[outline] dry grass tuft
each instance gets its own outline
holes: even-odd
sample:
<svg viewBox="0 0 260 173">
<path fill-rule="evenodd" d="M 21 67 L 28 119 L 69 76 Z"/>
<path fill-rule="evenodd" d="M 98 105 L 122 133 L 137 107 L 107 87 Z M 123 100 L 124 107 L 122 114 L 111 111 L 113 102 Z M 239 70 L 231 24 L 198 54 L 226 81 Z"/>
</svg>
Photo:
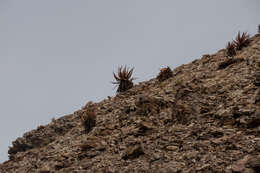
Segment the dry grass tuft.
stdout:
<svg viewBox="0 0 260 173">
<path fill-rule="evenodd" d="M 169 68 L 171 67 L 165 67 L 167 68 L 162 68 L 159 73 L 157 77 L 157 79 L 161 82 L 173 76 L 173 73 L 171 69 Z"/>
<path fill-rule="evenodd" d="M 246 47 L 249 43 L 250 42 L 249 39 L 249 34 L 246 33 L 248 32 L 243 32 L 241 36 L 240 32 L 238 32 L 238 34 L 234 42 L 235 46 L 236 46 L 236 50 L 240 50 L 244 47 Z"/>
<path fill-rule="evenodd" d="M 132 75 L 134 68 L 130 69 L 125 66 L 124 69 L 122 66 L 118 68 L 118 71 L 117 76 L 114 72 L 113 74 L 116 81 L 117 82 L 111 82 L 114 84 L 118 85 L 117 91 L 118 93 L 123 92 L 133 87 L 133 82 L 131 82 L 135 79 L 131 77 L 133 76 Z"/>
<path fill-rule="evenodd" d="M 226 47 L 226 54 L 231 57 L 235 56 L 236 54 L 236 44 L 235 46 L 234 42 L 228 42 L 227 46 Z"/>
</svg>

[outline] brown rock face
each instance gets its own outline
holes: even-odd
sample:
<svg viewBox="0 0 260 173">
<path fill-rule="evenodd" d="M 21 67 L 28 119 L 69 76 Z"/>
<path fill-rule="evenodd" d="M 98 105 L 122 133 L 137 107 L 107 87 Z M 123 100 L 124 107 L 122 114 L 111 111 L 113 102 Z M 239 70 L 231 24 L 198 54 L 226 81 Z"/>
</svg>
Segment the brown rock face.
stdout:
<svg viewBox="0 0 260 173">
<path fill-rule="evenodd" d="M 225 50 L 221 50 L 212 55 L 205 55 L 201 58 L 173 70 L 172 75 L 162 82 L 155 78 L 137 85 L 126 91 L 97 103 L 89 103 L 84 107 L 73 114 L 62 117 L 45 126 L 41 126 L 36 129 L 26 133 L 14 141 L 8 152 L 10 159 L 0 165 L 0 173 L 41 173 L 57 173 L 84 172 L 91 173 L 96 172 L 109 173 L 147 172 L 151 173 L 164 172 L 184 173 L 188 172 L 211 173 L 230 173 L 234 172 L 243 173 L 260 173 L 260 113 L 260 90 L 259 86 L 260 58 L 260 34 L 250 38 L 249 45 L 236 52 L 236 56 L 232 58 L 228 57 Z"/>
</svg>

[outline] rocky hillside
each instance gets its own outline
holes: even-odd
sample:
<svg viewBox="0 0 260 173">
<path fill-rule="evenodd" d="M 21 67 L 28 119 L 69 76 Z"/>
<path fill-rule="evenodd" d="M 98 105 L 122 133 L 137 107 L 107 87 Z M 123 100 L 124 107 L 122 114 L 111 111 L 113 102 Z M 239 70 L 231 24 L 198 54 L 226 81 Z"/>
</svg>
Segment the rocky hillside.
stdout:
<svg viewBox="0 0 260 173">
<path fill-rule="evenodd" d="M 83 109 L 55 120 L 45 126 L 40 126 L 36 129 L 26 133 L 20 138 L 14 141 L 8 152 L 10 160 L 0 164 L 0 173 L 29 173 L 33 172 L 42 173 L 69 173 L 76 172 L 119 173 L 142 172 L 156 173 L 209 172 L 220 172 L 255 173 L 260 172 L 260 35 L 251 36 L 249 45 L 238 52 L 234 58 L 227 57 L 225 48 L 212 55 L 205 55 L 200 59 L 174 69 L 172 77 L 162 81 L 155 79 L 140 83 L 127 91 L 108 98 L 98 103 L 89 103 Z M 87 133 L 81 122 L 81 114 L 91 106 L 96 115 L 96 125 Z"/>
</svg>

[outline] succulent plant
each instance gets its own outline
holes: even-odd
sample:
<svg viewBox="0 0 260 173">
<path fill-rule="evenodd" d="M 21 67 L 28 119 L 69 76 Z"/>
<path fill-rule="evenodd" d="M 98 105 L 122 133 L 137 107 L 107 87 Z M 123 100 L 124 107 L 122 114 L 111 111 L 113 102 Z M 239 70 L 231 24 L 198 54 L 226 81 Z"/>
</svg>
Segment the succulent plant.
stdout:
<svg viewBox="0 0 260 173">
<path fill-rule="evenodd" d="M 118 85 L 117 91 L 118 93 L 123 92 L 133 87 L 133 80 L 136 78 L 132 78 L 132 75 L 134 68 L 132 68 L 129 70 L 130 69 L 125 66 L 124 69 L 121 65 L 118 69 L 117 76 L 114 72 L 113 74 L 114 78 L 115 78 L 116 82 L 111 82 L 114 84 Z"/>
<path fill-rule="evenodd" d="M 226 47 L 226 52 L 228 56 L 232 57 L 236 55 L 236 47 L 234 43 L 235 42 L 228 42 L 227 46 Z"/>
<path fill-rule="evenodd" d="M 234 42 L 235 46 L 236 46 L 236 50 L 240 50 L 244 47 L 246 47 L 249 43 L 249 34 L 248 34 L 245 32 L 241 33 L 243 34 L 241 36 L 239 31 L 238 34 Z"/>
</svg>

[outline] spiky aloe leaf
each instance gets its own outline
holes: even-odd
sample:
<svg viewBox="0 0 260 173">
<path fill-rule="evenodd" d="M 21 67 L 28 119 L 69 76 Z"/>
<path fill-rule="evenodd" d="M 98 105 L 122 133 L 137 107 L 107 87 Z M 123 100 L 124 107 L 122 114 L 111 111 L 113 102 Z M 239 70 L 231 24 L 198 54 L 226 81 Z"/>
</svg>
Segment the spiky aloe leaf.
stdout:
<svg viewBox="0 0 260 173">
<path fill-rule="evenodd" d="M 238 32 L 238 34 L 234 42 L 235 45 L 237 50 L 241 50 L 242 48 L 247 46 L 249 43 L 249 34 L 246 33 L 248 32 L 243 32 L 241 36 L 240 32 Z"/>
<path fill-rule="evenodd" d="M 116 82 L 111 82 L 114 84 L 119 85 L 117 91 L 118 92 L 122 92 L 127 90 L 133 87 L 133 82 L 131 82 L 135 79 L 133 78 L 132 77 L 132 76 L 134 68 L 131 68 L 129 71 L 129 68 L 120 66 L 118 69 L 117 76 L 114 72 L 113 74 L 114 78 L 115 78 Z"/>
<path fill-rule="evenodd" d="M 228 42 L 227 46 L 226 47 L 227 52 L 226 52 L 228 56 L 231 56 L 232 57 L 236 55 L 236 47 L 234 43 L 235 42 Z"/>
</svg>

